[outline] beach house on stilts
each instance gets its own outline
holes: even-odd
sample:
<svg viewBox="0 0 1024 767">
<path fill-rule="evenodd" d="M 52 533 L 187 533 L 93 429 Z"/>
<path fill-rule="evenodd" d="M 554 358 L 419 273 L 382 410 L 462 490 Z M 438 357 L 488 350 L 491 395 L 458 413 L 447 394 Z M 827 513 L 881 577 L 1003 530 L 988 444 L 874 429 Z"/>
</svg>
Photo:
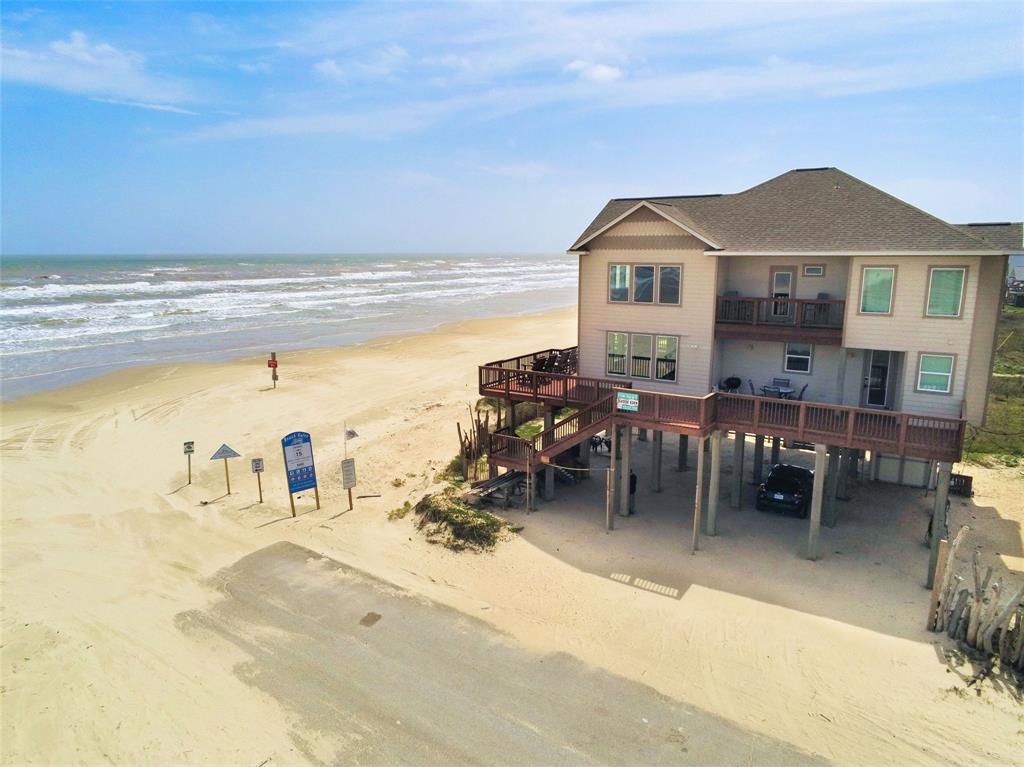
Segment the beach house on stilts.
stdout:
<svg viewBox="0 0 1024 767">
<path fill-rule="evenodd" d="M 837 479 L 858 470 L 872 479 L 936 487 L 936 519 L 943 521 L 952 463 L 960 460 L 966 425 L 984 422 L 996 330 L 1009 255 L 1024 251 L 1020 224 L 953 226 L 835 168 L 795 169 L 738 194 L 611 199 L 568 251 L 579 258 L 578 347 L 549 349 L 479 366 L 479 394 L 504 401 L 512 420 L 490 437 L 490 464 L 539 476 L 545 498 L 553 493 L 552 463 L 571 451 L 586 463 L 590 436 L 605 431 L 614 436 L 622 461 L 613 460 L 611 501 L 624 510 L 628 498 L 630 448 L 635 430 L 653 430 L 652 482 L 659 482 L 664 433 L 679 435 L 682 461 L 688 439 L 698 440 L 697 460 L 702 466 L 707 442 L 711 468 L 706 502 L 702 471 L 697 473 L 693 530 L 715 535 L 723 432 L 736 433 L 733 482 L 741 483 L 745 436 L 753 434 L 755 473 L 759 477 L 767 443 L 771 462 L 778 462 L 780 440 L 814 447 L 815 467 L 806 556 L 818 558 L 820 524 L 833 522 Z M 531 440 L 515 436 L 513 403 L 534 402 L 545 408 L 545 429 Z M 554 412 L 569 404 L 579 410 L 556 423 Z"/>
</svg>

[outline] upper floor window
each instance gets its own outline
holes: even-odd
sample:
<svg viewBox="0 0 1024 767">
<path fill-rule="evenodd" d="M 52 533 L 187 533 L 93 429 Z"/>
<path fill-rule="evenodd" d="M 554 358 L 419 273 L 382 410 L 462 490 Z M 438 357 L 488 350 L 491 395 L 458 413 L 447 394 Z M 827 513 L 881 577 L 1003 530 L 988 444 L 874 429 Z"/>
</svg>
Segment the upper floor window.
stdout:
<svg viewBox="0 0 1024 767">
<path fill-rule="evenodd" d="M 878 314 L 887 315 L 892 313 L 893 294 L 895 278 L 895 267 L 863 267 L 860 303 L 860 312 L 867 314 Z"/>
<path fill-rule="evenodd" d="M 929 271 L 929 279 L 926 315 L 930 317 L 957 317 L 961 315 L 963 292 L 966 274 L 966 267 L 931 267 Z"/>
<path fill-rule="evenodd" d="M 637 303 L 653 303 L 654 299 L 654 293 L 655 271 L 654 266 L 646 265 L 636 265 L 633 267 L 634 285 L 634 293 L 633 300 Z"/>
<path fill-rule="evenodd" d="M 628 302 L 630 299 L 630 269 L 628 265 L 622 264 L 612 264 L 609 268 L 609 301 L 616 302 Z"/>
<path fill-rule="evenodd" d="M 917 389 L 924 392 L 945 393 L 950 394 L 954 362 L 954 355 L 928 354 L 922 353 L 919 358 L 919 367 Z"/>
<path fill-rule="evenodd" d="M 681 266 L 659 266 L 658 291 L 658 303 L 663 304 L 680 304 L 681 274 Z"/>
<path fill-rule="evenodd" d="M 624 264 L 609 264 L 608 298 L 609 302 L 626 303 L 680 305 L 682 267 L 677 265 Z"/>
</svg>

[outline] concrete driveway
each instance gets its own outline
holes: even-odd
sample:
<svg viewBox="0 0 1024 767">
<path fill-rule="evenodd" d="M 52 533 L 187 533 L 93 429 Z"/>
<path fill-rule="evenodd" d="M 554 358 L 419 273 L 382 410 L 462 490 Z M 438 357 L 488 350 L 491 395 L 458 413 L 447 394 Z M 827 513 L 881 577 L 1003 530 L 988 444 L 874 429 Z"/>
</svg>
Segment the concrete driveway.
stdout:
<svg viewBox="0 0 1024 767">
<path fill-rule="evenodd" d="M 209 631 L 234 645 L 249 659 L 233 669 L 242 680 L 277 700 L 290 715 L 291 739 L 313 764 L 518 765 L 808 765 L 825 763 L 784 743 L 773 741 L 662 695 L 648 687 L 585 664 L 566 653 L 539 654 L 525 650 L 483 622 L 420 597 L 300 546 L 284 542 L 257 551 L 217 574 L 212 583 L 224 596 L 208 609 L 179 614 L 178 626 L 199 641 L 209 640 Z"/>
</svg>

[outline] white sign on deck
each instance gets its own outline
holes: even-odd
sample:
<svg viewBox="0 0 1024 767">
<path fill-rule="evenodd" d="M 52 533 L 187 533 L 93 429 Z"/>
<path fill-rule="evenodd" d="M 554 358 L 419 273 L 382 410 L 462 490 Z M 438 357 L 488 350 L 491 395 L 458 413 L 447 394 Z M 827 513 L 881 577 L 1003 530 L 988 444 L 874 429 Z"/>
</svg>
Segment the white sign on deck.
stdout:
<svg viewBox="0 0 1024 767">
<path fill-rule="evenodd" d="M 347 458 L 342 461 L 342 477 L 343 489 L 350 489 L 356 487 L 357 482 L 356 477 L 355 458 Z"/>
<path fill-rule="evenodd" d="M 255 473 L 260 473 L 264 471 L 264 463 L 262 458 L 255 458 L 251 460 L 252 472 Z"/>
<path fill-rule="evenodd" d="M 616 409 L 620 411 L 629 412 L 639 412 L 639 393 L 619 391 L 616 394 Z"/>
<path fill-rule="evenodd" d="M 194 441 L 185 441 L 184 444 L 184 454 L 188 455 L 194 453 Z"/>
<path fill-rule="evenodd" d="M 240 454 L 225 444 L 221 444 L 223 445 L 212 455 L 210 460 L 214 460 L 231 458 L 240 457 Z"/>
</svg>

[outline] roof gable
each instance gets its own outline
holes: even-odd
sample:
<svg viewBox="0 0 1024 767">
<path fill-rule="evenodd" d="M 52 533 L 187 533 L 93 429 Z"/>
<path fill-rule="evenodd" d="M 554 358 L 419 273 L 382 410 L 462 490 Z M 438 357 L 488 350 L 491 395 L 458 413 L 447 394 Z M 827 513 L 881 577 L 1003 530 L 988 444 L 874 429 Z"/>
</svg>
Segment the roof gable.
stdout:
<svg viewBox="0 0 1024 767">
<path fill-rule="evenodd" d="M 719 246 L 707 236 L 696 230 L 683 213 L 647 200 L 612 200 L 570 248 L 571 251 L 580 249 L 597 237 L 607 232 L 623 221 L 641 211 L 648 211 L 673 224 L 680 229 L 707 244 L 710 248 L 717 249 Z"/>
<path fill-rule="evenodd" d="M 589 240 L 644 204 L 724 253 L 794 253 L 863 252 L 992 253 L 998 249 L 994 244 L 943 221 L 834 167 L 791 171 L 737 194 L 616 200 L 610 201 L 571 249 L 582 248 Z"/>
</svg>

